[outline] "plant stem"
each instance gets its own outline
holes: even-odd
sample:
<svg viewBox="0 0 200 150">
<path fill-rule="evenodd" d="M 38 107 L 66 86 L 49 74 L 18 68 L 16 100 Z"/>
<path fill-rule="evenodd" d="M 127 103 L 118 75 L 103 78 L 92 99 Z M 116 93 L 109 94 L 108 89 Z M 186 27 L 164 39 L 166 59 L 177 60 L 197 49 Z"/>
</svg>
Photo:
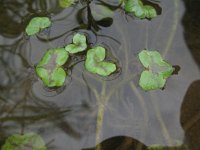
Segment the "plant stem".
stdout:
<svg viewBox="0 0 200 150">
<path fill-rule="evenodd" d="M 100 143 L 101 133 L 103 123 L 104 111 L 104 105 L 102 104 L 100 104 L 98 108 L 97 118 L 96 127 L 96 145 L 97 145 L 95 149 L 96 150 L 101 150 L 101 144 L 97 144 Z"/>
</svg>

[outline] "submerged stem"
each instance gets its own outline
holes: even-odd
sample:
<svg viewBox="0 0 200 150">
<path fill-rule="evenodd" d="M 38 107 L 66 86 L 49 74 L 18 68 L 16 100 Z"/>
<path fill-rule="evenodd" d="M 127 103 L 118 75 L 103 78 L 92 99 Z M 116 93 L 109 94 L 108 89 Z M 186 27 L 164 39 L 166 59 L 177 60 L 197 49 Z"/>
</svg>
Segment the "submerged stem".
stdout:
<svg viewBox="0 0 200 150">
<path fill-rule="evenodd" d="M 96 129 L 96 145 L 97 145 L 95 149 L 96 150 L 101 150 L 101 144 L 97 144 L 100 143 L 102 133 L 101 132 L 103 123 L 104 111 L 104 106 L 102 103 L 100 106 L 99 104 L 97 116 Z"/>
</svg>

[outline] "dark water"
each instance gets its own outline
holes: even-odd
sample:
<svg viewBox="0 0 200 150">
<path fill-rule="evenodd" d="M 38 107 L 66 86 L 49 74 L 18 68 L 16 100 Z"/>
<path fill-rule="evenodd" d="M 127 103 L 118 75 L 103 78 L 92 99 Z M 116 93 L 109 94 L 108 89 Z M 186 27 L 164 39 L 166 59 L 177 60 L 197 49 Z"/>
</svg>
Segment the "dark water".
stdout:
<svg viewBox="0 0 200 150">
<path fill-rule="evenodd" d="M 102 148 L 106 150 L 139 150 L 153 144 L 158 144 L 172 149 L 178 145 L 187 144 L 191 150 L 200 150 L 200 49 L 200 0 L 162 0 L 159 5 L 162 7 L 161 15 L 151 21 L 147 20 L 139 20 L 133 17 L 127 15 L 120 9 L 116 9 L 117 2 L 113 0 L 103 1 L 112 6 L 113 16 L 97 22 L 86 15 L 86 11 L 82 8 L 86 6 L 84 3 L 66 9 L 60 8 L 57 1 L 45 0 L 0 0 L 0 7 L 0 119 L 0 147 L 4 143 L 6 138 L 11 135 L 16 133 L 20 134 L 31 132 L 35 132 L 42 136 L 49 150 L 78 150 L 91 148 L 103 140 Z M 108 78 L 104 78 L 88 73 L 84 68 L 84 59 L 80 56 L 74 59 L 69 70 L 70 74 L 66 81 L 65 86 L 59 89 L 51 90 L 43 87 L 41 81 L 35 76 L 34 67 L 41 58 L 47 49 L 51 48 L 62 47 L 71 41 L 72 36 L 76 31 L 86 33 L 90 46 L 101 45 L 106 46 L 110 58 L 118 64 L 119 69 L 117 73 Z M 144 92 L 138 85 L 139 76 L 143 68 L 136 57 L 139 52 L 143 48 L 158 50 L 168 62 L 181 68 L 178 74 L 169 78 L 164 90 L 159 90 L 148 92 Z M 54 24 L 50 28 L 38 34 L 29 38 L 24 34 L 24 30 L 29 20 L 34 16 L 50 16 Z M 95 3 L 101 3 L 96 0 L 90 4 L 90 9 L 94 11 Z"/>
</svg>

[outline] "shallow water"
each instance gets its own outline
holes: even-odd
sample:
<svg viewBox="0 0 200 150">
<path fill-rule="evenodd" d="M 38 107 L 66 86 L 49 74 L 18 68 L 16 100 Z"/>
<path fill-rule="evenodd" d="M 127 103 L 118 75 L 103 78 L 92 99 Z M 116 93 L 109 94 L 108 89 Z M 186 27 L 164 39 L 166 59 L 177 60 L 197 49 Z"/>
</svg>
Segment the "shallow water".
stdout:
<svg viewBox="0 0 200 150">
<path fill-rule="evenodd" d="M 151 21 L 147 20 L 140 20 L 125 14 L 123 10 L 119 9 L 115 10 L 111 20 L 101 23 L 105 26 L 88 25 L 88 21 L 81 9 L 84 6 L 81 4 L 65 9 L 59 7 L 56 1 L 44 0 L 9 0 L 0 2 L 0 111 L 0 147 L 4 143 L 6 138 L 12 134 L 34 132 L 42 136 L 49 150 L 79 150 L 93 147 L 100 142 L 112 137 L 119 136 L 125 136 L 135 139 L 147 146 L 157 144 L 168 147 L 173 147 L 177 145 L 186 144 L 193 150 L 199 150 L 200 132 L 200 52 L 200 20 L 199 15 L 200 3 L 196 0 L 173 0 L 161 1 L 159 5 L 162 7 L 161 15 Z M 35 76 L 34 68 L 47 49 L 51 48 L 62 47 L 71 41 L 72 35 L 76 32 L 82 32 L 86 34 L 90 42 L 90 46 L 102 45 L 106 47 L 110 58 L 116 62 L 119 68 L 118 72 L 108 78 L 104 78 L 88 73 L 84 68 L 84 59 L 81 55 L 72 60 L 72 67 L 68 68 L 69 76 L 66 81 L 65 86 L 55 90 L 44 88 L 41 81 Z M 166 60 L 175 66 L 179 66 L 180 70 L 177 75 L 173 75 L 168 80 L 164 90 L 159 90 L 148 92 L 143 91 L 138 84 L 140 74 L 143 69 L 137 57 L 140 50 L 145 48 L 153 50 L 158 50 Z M 38 34 L 29 38 L 25 35 L 24 30 L 31 17 L 36 15 L 43 16 L 50 16 L 54 24 L 48 29 Z M 112 5 L 118 5 L 112 0 L 106 2 Z M 94 6 L 94 3 L 100 2 L 96 0 L 91 3 L 91 10 Z M 140 149 L 133 146 L 129 149 Z M 74 61 L 77 64 L 73 66 Z"/>
</svg>

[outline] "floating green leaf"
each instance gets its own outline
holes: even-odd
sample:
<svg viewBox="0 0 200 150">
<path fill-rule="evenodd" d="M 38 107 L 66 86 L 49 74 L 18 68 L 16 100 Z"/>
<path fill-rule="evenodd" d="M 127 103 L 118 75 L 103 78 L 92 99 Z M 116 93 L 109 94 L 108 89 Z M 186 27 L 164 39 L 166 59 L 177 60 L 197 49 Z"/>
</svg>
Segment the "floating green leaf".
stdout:
<svg viewBox="0 0 200 150">
<path fill-rule="evenodd" d="M 27 35 L 31 36 L 29 35 L 33 35 L 39 32 L 40 32 L 41 29 L 44 29 L 50 26 L 51 24 L 51 22 L 49 18 L 47 17 L 35 17 L 33 18 L 32 18 L 25 30 L 27 34 Z"/>
<path fill-rule="evenodd" d="M 29 134 L 21 135 L 15 134 L 7 138 L 6 142 L 5 143 L 2 147 L 2 150 L 21 150 L 25 149 L 38 150 L 47 150 L 47 147 L 46 149 L 45 144 L 42 138 L 38 135 L 34 133 L 27 133 Z"/>
<path fill-rule="evenodd" d="M 166 82 L 166 79 L 171 76 L 174 70 L 174 68 L 169 64 L 163 60 L 159 52 L 155 51 L 142 50 L 139 54 L 139 58 L 141 62 L 146 69 L 146 70 L 142 72 L 139 82 L 139 84 L 142 88 L 143 89 L 147 91 L 152 90 L 163 88 Z"/>
<path fill-rule="evenodd" d="M 131 13 L 133 13 L 133 15 L 141 19 L 148 18 L 150 19 L 155 17 L 157 16 L 157 12 L 156 12 L 155 8 L 151 7 L 153 6 L 148 5 L 144 5 L 141 0 L 125 0 L 125 11 Z"/>
<path fill-rule="evenodd" d="M 74 4 L 76 0 L 59 0 L 59 6 L 65 8 L 69 7 Z"/>
<path fill-rule="evenodd" d="M 99 46 L 96 47 L 92 49 L 88 50 L 86 58 L 85 67 L 88 71 L 92 73 L 97 74 L 104 76 L 107 76 L 114 72 L 116 69 L 116 65 L 113 63 L 104 61 L 106 54 L 106 52 L 104 48 Z"/>
<path fill-rule="evenodd" d="M 36 67 L 36 71 L 37 75 L 41 78 L 45 86 L 50 87 L 59 87 L 63 85 L 65 81 L 66 73 L 61 67 L 64 63 L 65 64 L 68 59 L 69 55 L 67 51 L 63 48 L 58 48 L 54 49 L 51 49 L 46 52 L 43 57 L 37 65 Z"/>
<path fill-rule="evenodd" d="M 73 38 L 73 44 L 70 44 L 65 47 L 65 50 L 72 54 L 80 52 L 86 50 L 87 46 L 86 39 L 85 35 L 78 33 L 76 33 Z"/>
</svg>

